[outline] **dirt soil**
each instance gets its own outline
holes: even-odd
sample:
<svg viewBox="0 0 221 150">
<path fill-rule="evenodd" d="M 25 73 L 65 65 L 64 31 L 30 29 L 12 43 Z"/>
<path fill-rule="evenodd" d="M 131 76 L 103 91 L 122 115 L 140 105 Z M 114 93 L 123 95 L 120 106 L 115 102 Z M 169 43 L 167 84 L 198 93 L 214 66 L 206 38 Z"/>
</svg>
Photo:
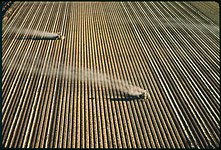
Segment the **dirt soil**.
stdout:
<svg viewBox="0 0 221 150">
<path fill-rule="evenodd" d="M 12 1 L 7 2 L 9 3 L 5 3 L 1 11 L 2 11 L 3 14 L 2 19 L 2 23 L 3 27 L 2 25 L 3 29 L 6 23 L 9 19 L 10 18 L 12 18 L 15 10 L 17 6 L 17 4 L 12 2 Z"/>
<path fill-rule="evenodd" d="M 210 1 L 203 1 L 205 2 L 199 1 L 201 2 L 187 2 L 190 4 L 194 7 L 196 8 L 202 13 L 209 18 L 215 23 L 218 25 L 219 25 L 219 3 Z"/>
</svg>

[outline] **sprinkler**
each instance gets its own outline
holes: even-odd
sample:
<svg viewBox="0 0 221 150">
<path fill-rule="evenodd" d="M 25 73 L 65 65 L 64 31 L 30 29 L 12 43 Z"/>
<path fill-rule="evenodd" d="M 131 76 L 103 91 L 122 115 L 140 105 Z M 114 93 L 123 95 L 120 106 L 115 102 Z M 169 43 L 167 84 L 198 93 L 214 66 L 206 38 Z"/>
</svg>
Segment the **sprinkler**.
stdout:
<svg viewBox="0 0 221 150">
<path fill-rule="evenodd" d="M 56 39 L 61 40 L 63 40 L 65 37 L 63 35 L 62 36 L 60 32 L 58 32 L 56 38 Z"/>
<path fill-rule="evenodd" d="M 127 95 L 130 97 L 132 97 L 138 99 L 145 99 L 145 100 L 150 98 L 150 97 L 149 93 L 145 90 L 140 91 L 135 93 L 129 92 L 131 93 Z"/>
<path fill-rule="evenodd" d="M 144 92 L 139 95 L 138 94 L 138 98 L 143 99 L 148 99 L 150 96 L 146 90 Z"/>
</svg>

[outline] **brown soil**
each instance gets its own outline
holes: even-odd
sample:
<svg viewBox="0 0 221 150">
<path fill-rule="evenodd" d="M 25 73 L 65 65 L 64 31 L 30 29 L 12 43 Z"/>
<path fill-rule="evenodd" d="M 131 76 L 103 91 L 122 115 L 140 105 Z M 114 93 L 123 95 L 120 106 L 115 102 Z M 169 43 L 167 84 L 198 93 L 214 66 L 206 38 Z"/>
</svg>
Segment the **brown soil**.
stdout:
<svg viewBox="0 0 221 150">
<path fill-rule="evenodd" d="M 189 3 L 194 7 L 196 8 L 202 13 L 209 18 L 215 23 L 218 25 L 219 25 L 219 4 L 216 2 L 208 1 L 202 2 L 203 1 L 199 2 L 187 2 Z"/>
</svg>

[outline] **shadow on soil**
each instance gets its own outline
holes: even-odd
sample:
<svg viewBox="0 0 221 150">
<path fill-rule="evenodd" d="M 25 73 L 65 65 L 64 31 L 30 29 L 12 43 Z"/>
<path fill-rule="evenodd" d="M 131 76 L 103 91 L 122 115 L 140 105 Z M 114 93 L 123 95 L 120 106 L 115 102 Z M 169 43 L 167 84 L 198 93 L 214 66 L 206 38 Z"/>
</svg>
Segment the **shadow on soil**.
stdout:
<svg viewBox="0 0 221 150">
<path fill-rule="evenodd" d="M 140 98 L 134 97 L 126 97 L 122 98 L 105 98 L 103 99 L 108 99 L 112 101 L 131 101 L 138 100 L 136 101 L 141 101 L 145 100 Z M 92 97 L 93 98 L 88 98 L 91 99 L 96 99 Z"/>
</svg>

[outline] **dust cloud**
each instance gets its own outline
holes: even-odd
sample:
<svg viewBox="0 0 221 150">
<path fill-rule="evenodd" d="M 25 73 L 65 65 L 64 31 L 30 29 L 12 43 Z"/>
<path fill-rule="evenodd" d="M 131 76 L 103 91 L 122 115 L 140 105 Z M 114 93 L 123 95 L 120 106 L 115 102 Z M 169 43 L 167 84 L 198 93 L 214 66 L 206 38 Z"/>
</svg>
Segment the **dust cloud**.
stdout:
<svg viewBox="0 0 221 150">
<path fill-rule="evenodd" d="M 60 78 L 66 77 L 68 80 L 71 75 L 75 80 L 79 80 L 83 82 L 89 82 L 101 85 L 104 87 L 108 87 L 112 89 L 118 90 L 125 93 L 126 94 L 134 96 L 138 96 L 144 93 L 146 91 L 145 90 L 137 86 L 132 85 L 130 82 L 123 80 L 112 78 L 107 76 L 106 74 L 98 72 L 95 72 L 89 69 L 85 68 L 74 68 L 71 66 L 59 65 L 58 67 L 54 67 L 54 65 L 49 63 L 46 67 L 47 67 L 51 68 L 46 72 L 42 72 L 42 68 L 35 66 L 28 70 L 26 66 L 26 68 L 18 66 L 18 64 L 14 63 L 14 65 L 10 65 L 10 69 L 19 69 L 23 72 L 29 73 L 31 72 L 37 74 L 41 74 L 49 76 L 57 76 Z M 58 35 L 57 33 L 53 33 L 41 31 L 27 29 L 23 29 L 19 30 L 15 28 L 9 31 L 12 32 L 10 33 L 19 34 L 20 39 L 21 38 L 31 38 L 35 37 L 52 39 L 57 37 Z M 39 61 L 35 63 L 42 65 L 42 61 Z M 33 60 L 28 60 L 26 61 L 30 62 Z"/>
<path fill-rule="evenodd" d="M 49 39 L 49 40 L 51 39 L 52 40 L 57 38 L 58 37 L 58 33 L 54 33 L 43 31 L 28 29 L 20 29 L 15 28 L 8 30 L 6 33 L 6 38 L 8 38 L 12 36 L 16 37 L 16 39 L 21 39 L 19 40 L 26 39 Z"/>
<path fill-rule="evenodd" d="M 12 63 L 15 64 L 10 66 L 10 69 L 14 70 L 14 69 L 18 70 L 19 68 L 21 72 L 39 74 L 37 75 L 42 75 L 51 76 L 49 77 L 55 76 L 59 78 L 60 79 L 65 78 L 66 80 L 70 79 L 70 77 L 75 80 L 79 80 L 79 81 L 88 83 L 89 82 L 100 85 L 103 87 L 107 87 L 111 89 L 117 90 L 129 95 L 134 96 L 138 96 L 146 92 L 146 90 L 134 85 L 130 82 L 123 80 L 118 79 L 107 76 L 105 73 L 101 73 L 97 71 L 93 71 L 87 68 L 74 68 L 71 66 L 60 65 L 56 67 L 54 67 L 54 65 L 49 63 L 44 67 L 49 69 L 43 71 L 42 68 L 40 68 L 36 66 L 28 67 L 24 67 L 17 65 L 18 66 L 14 65 L 17 63 Z"/>
</svg>

